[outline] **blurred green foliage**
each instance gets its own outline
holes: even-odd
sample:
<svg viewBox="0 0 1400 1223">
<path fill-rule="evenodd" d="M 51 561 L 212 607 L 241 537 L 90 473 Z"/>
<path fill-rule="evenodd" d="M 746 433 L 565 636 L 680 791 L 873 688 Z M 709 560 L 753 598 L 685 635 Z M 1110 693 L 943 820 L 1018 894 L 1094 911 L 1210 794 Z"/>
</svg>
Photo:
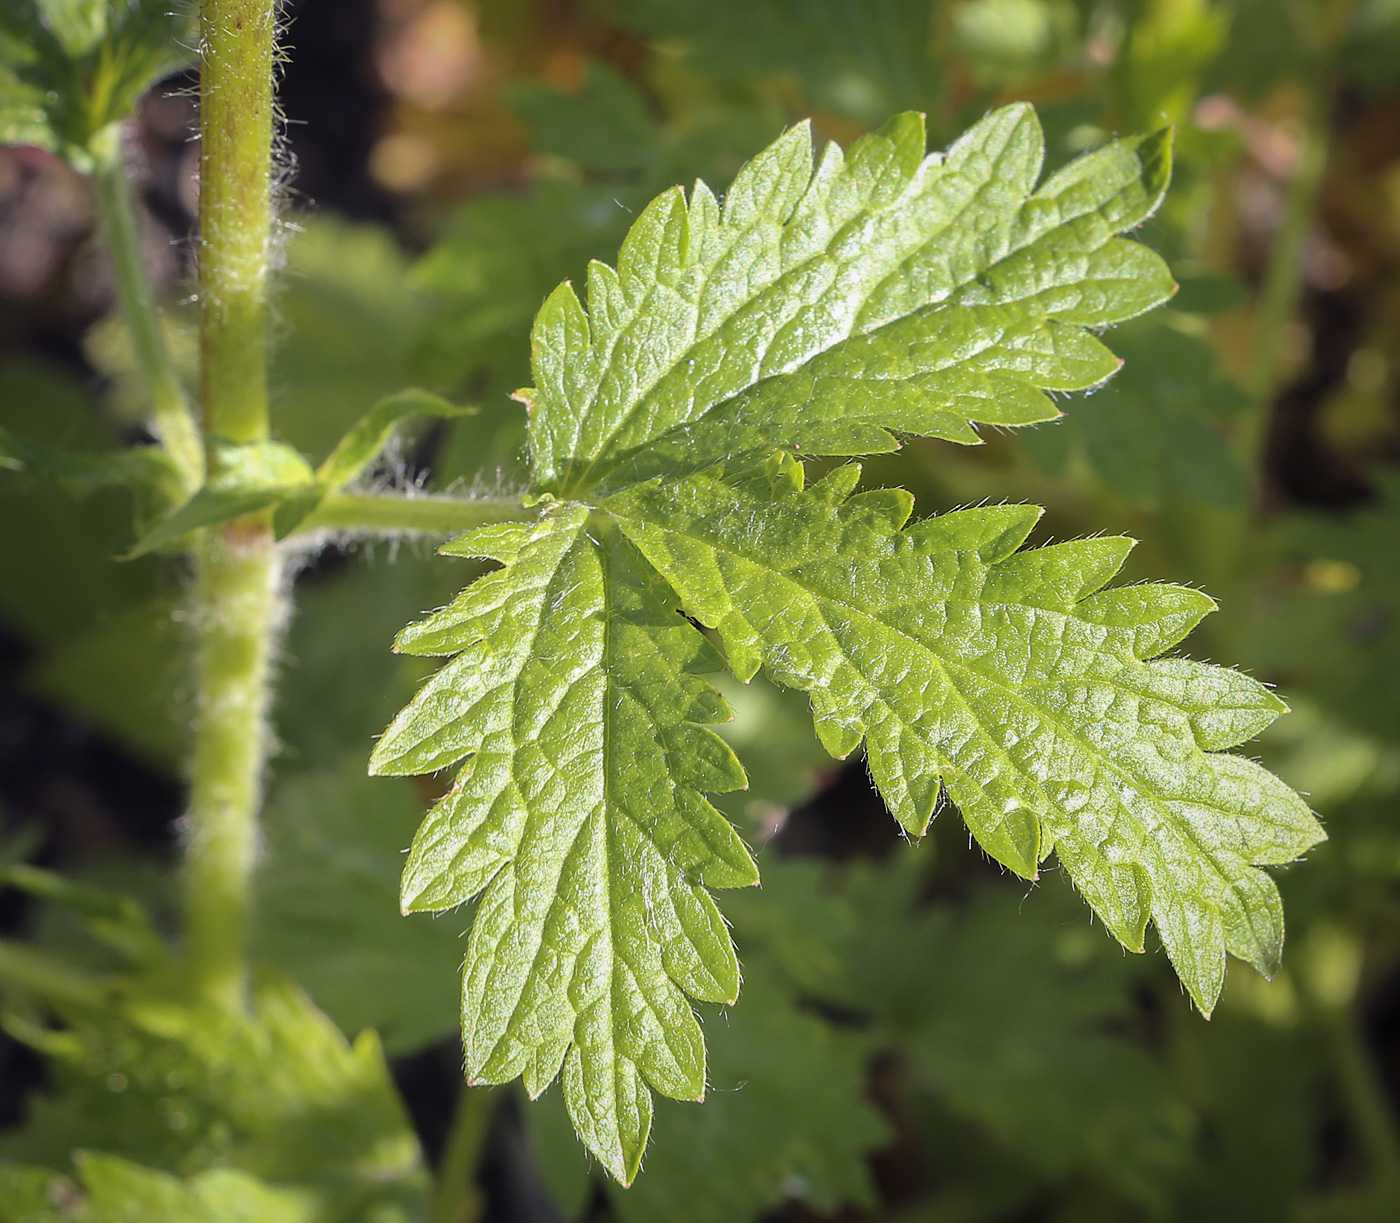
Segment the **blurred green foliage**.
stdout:
<svg viewBox="0 0 1400 1223">
<path fill-rule="evenodd" d="M 194 36 L 193 8 L 182 0 L 12 0 L 0 9 L 0 143 L 33 145 L 61 155 L 86 172 L 94 166 L 94 139 L 110 124 L 125 117 L 153 84 L 191 61 Z"/>
</svg>

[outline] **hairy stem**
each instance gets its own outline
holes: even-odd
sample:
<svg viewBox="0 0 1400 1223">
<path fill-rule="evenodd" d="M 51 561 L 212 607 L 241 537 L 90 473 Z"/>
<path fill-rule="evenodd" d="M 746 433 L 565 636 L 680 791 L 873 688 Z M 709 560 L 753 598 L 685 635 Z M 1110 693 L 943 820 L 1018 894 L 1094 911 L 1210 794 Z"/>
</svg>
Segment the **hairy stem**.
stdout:
<svg viewBox="0 0 1400 1223">
<path fill-rule="evenodd" d="M 267 438 L 267 284 L 272 227 L 271 149 L 274 127 L 273 71 L 276 0 L 204 0 L 201 9 L 200 315 L 202 397 L 207 431 L 240 444 Z"/>
<path fill-rule="evenodd" d="M 409 497 L 399 495 L 330 493 L 294 534 L 299 536 L 324 531 L 341 531 L 374 535 L 421 534 L 446 536 L 461 533 L 486 523 L 534 519 L 536 513 L 522 507 L 519 496 L 471 499 L 424 495 Z"/>
<path fill-rule="evenodd" d="M 91 143 L 96 165 L 94 179 L 104 238 L 113 266 L 118 299 L 150 406 L 152 429 L 179 468 L 187 494 L 204 479 L 204 454 L 199 431 L 167 348 L 153 289 L 147 274 L 125 152 L 125 121 L 108 125 Z"/>
<path fill-rule="evenodd" d="M 185 844 L 187 965 L 195 991 L 227 1005 L 240 1005 L 245 993 L 251 878 L 257 851 L 262 779 L 270 738 L 268 720 L 273 649 L 285 615 L 279 557 L 266 518 L 251 515 L 224 528 L 207 529 L 198 553 L 195 597 L 199 702 L 189 820 Z"/>
<path fill-rule="evenodd" d="M 198 547 L 195 613 L 199 702 L 186 852 L 187 969 L 195 992 L 231 1007 L 245 998 L 252 870 L 256 853 L 262 778 L 269 742 L 269 684 L 275 639 L 284 617 L 280 563 L 266 511 L 206 530 Z M 202 7 L 200 269 L 201 386 L 207 432 L 244 444 L 268 437 L 266 291 L 272 223 L 271 201 L 275 0 L 204 0 Z"/>
</svg>

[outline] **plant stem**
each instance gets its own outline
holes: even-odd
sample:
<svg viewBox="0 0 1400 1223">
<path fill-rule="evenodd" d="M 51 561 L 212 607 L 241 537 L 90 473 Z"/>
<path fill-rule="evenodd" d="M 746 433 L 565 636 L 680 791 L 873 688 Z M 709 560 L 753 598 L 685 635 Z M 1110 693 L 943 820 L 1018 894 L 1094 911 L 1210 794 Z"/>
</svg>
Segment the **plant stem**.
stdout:
<svg viewBox="0 0 1400 1223">
<path fill-rule="evenodd" d="M 458 534 L 487 523 L 532 520 L 536 515 L 534 511 L 523 508 L 519 497 L 468 499 L 439 496 L 404 497 L 399 495 L 330 493 L 296 530 L 297 536 L 330 530 L 383 535 L 410 533 L 440 535 Z"/>
<path fill-rule="evenodd" d="M 274 45 L 276 0 L 204 0 L 201 9 L 200 314 L 202 398 L 207 431 L 238 443 L 264 440 L 268 436 L 266 294 L 273 215 L 271 201 Z"/>
<path fill-rule="evenodd" d="M 275 639 L 285 618 L 281 568 L 268 514 L 263 511 L 205 531 L 198 550 L 195 613 L 199 701 L 186 854 L 187 970 L 195 993 L 227 1006 L 240 1006 L 245 998 L 252 871 L 257 847 L 262 778 L 268 747 L 269 684 Z M 205 0 L 202 6 L 200 270 L 201 387 L 207 432 L 243 444 L 268 436 L 266 291 L 272 219 L 271 200 L 275 0 Z"/>
<path fill-rule="evenodd" d="M 495 1102 L 495 1095 L 489 1087 L 468 1085 L 464 1081 L 460 1087 L 456 1107 L 438 1170 L 429 1215 L 429 1223 L 476 1223 L 482 1217 L 484 1202 L 475 1180 Z"/>
<path fill-rule="evenodd" d="M 94 180 L 105 242 L 113 265 L 118 298 L 151 409 L 153 430 L 179 468 L 187 494 L 193 491 L 204 479 L 204 454 L 200 436 L 185 393 L 169 355 L 154 294 L 145 266 L 139 225 L 129 178 L 125 148 L 126 123 L 116 122 L 99 132 L 91 143 L 95 162 Z"/>
<path fill-rule="evenodd" d="M 230 1006 L 240 1005 L 245 993 L 251 878 L 257 850 L 262 778 L 270 737 L 268 722 L 272 652 L 285 615 L 280 562 L 266 517 L 256 515 L 204 533 L 197 559 L 196 617 L 199 702 L 189 820 L 185 845 L 187 965 L 195 992 Z"/>
</svg>

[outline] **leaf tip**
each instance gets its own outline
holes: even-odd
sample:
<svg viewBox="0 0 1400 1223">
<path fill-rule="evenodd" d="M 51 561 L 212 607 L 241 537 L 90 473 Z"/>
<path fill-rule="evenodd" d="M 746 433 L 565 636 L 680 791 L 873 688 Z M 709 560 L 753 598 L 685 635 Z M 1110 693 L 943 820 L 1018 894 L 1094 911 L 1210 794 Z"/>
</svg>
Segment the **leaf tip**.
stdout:
<svg viewBox="0 0 1400 1223">
<path fill-rule="evenodd" d="M 432 906 L 425 906 L 420 904 L 425 888 L 410 878 L 409 872 L 413 867 L 407 868 L 401 882 L 400 905 L 400 913 L 404 918 L 416 913 L 426 911 L 430 912 L 434 911 Z"/>
</svg>

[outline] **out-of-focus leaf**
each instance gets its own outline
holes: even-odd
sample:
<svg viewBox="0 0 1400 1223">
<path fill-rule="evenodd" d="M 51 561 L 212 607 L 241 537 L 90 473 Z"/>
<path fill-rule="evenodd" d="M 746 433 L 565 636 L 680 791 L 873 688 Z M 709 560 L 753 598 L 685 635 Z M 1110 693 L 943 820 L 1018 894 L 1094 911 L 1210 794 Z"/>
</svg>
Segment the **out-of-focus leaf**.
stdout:
<svg viewBox="0 0 1400 1223">
<path fill-rule="evenodd" d="M 1078 48 L 1078 15 L 1072 0 L 968 0 L 952 10 L 952 52 L 968 65 L 978 83 L 992 87 L 1022 84 L 1035 75 L 1069 59 Z M 1158 121 L 1154 115 L 1143 125 L 1156 125 Z"/>
<path fill-rule="evenodd" d="M 0 1157 L 68 1172 L 75 1149 L 100 1152 L 180 1177 L 196 1177 L 212 1168 L 231 1169 L 299 1191 L 315 1202 L 317 1218 L 333 1217 L 365 1223 L 407 1223 L 421 1217 L 425 1182 L 418 1147 L 372 1032 L 364 1034 L 351 1046 L 293 985 L 269 975 L 259 979 L 247 1014 L 165 998 L 148 988 L 110 994 L 110 1005 L 96 1012 L 58 997 L 50 1000 L 67 1022 L 60 1030 L 34 1037 L 42 1041 L 51 1069 L 48 1091 L 31 1098 L 24 1125 L 0 1138 Z"/>
<path fill-rule="evenodd" d="M 582 91 L 571 95 L 536 82 L 518 84 L 509 92 L 512 105 L 531 124 L 536 148 L 575 161 L 582 169 L 607 174 L 641 171 L 653 166 L 661 155 L 659 128 L 642 94 L 618 72 L 595 61 L 589 65 Z"/>
<path fill-rule="evenodd" d="M 1348 71 L 1368 89 L 1378 94 L 1395 89 L 1400 80 L 1400 5 L 1394 0 L 1362 0 L 1354 8 L 1341 59 Z"/>
<path fill-rule="evenodd" d="M 147 383 L 124 316 L 120 310 L 115 310 L 89 327 L 83 336 L 83 352 L 93 367 L 103 375 L 107 383 L 105 405 L 116 419 L 133 424 L 144 424 L 148 418 L 150 404 Z M 196 302 L 164 301 L 161 308 L 158 324 L 169 359 L 189 401 L 198 402 L 199 345 Z"/>
<path fill-rule="evenodd" d="M 753 966 L 746 973 L 743 1006 L 728 1013 L 710 1010 L 706 1029 L 712 1055 L 705 1106 L 659 1101 L 657 1133 L 644 1170 L 630 1191 L 611 1186 L 610 1195 L 620 1219 L 638 1223 L 665 1217 L 697 1223 L 720 1223 L 756 1217 L 787 1199 L 796 1199 L 820 1214 L 836 1214 L 843 1206 L 873 1207 L 876 1202 L 866 1157 L 889 1141 L 891 1129 L 867 1099 L 868 1038 L 800 1009 L 782 987 Z"/>
<path fill-rule="evenodd" d="M 1056 895 L 1049 904 L 1025 904 L 999 890 L 987 892 L 951 923 L 934 954 L 921 965 L 922 1008 L 909 1034 L 909 1048 L 920 1083 L 954 1113 L 980 1125 L 1043 1181 L 1062 1183 L 1080 1174 L 1091 1175 L 1146 1211 L 1161 1214 L 1176 1175 L 1188 1161 L 1193 1118 L 1148 1050 L 1114 1030 L 1131 1019 L 1131 975 L 1115 971 L 1086 922 L 1065 926 L 1074 898 Z"/>
<path fill-rule="evenodd" d="M 293 976 L 346 1034 L 373 1027 L 393 1055 L 413 1052 L 456 1029 L 459 1003 L 454 981 L 462 956 L 465 915 L 401 917 L 397 898 L 402 849 L 422 815 L 422 802 L 405 782 L 367 780 L 359 752 L 337 769 L 290 773 L 275 786 L 262 820 L 267 843 L 258 876 L 257 945 L 261 957 Z"/>
<path fill-rule="evenodd" d="M 99 483 L 78 500 L 48 475 L 24 471 L 0 477 L 0 519 L 23 527 L 0 533 L 0 618 L 34 650 L 21 679 L 29 689 L 91 720 L 151 763 L 175 773 L 188 728 L 182 697 L 181 633 L 173 618 L 177 597 L 172 576 L 158 557 L 122 563 L 114 559 L 131 544 L 131 500 L 126 493 Z M 104 428 L 96 406 L 75 381 L 39 365 L 10 364 L 0 371 L 0 418 L 35 451 L 85 459 L 113 441 Z M 147 458 L 136 452 L 132 461 L 141 465 Z"/>
<path fill-rule="evenodd" d="M 199 528 L 227 521 L 301 495 L 315 484 L 315 474 L 300 453 L 279 442 L 259 442 L 240 445 L 217 440 L 213 447 L 213 467 L 205 484 L 187 501 L 156 522 L 139 540 L 128 556 L 133 558 L 172 544 Z"/>
<path fill-rule="evenodd" d="M 614 186 L 593 187 L 552 181 L 540 184 L 528 195 L 488 195 L 471 202 L 459 212 L 444 236 L 414 268 L 414 280 L 432 302 L 412 363 L 413 380 L 470 396 L 482 405 L 481 415 L 454 424 L 439 467 L 443 477 L 473 479 L 497 466 L 516 473 L 523 467 L 526 413 L 506 396 L 529 380 L 528 343 L 531 323 L 542 299 L 561 278 L 582 273 L 590 260 L 614 252 L 637 208 L 645 202 Z"/>
<path fill-rule="evenodd" d="M 104 615 L 99 623 L 66 639 L 61 646 L 38 657 L 25 678 L 30 690 L 69 709 L 112 736 L 146 762 L 177 776 L 189 742 L 187 640 L 175 603 L 165 597 Z"/>
<path fill-rule="evenodd" d="M 110 124 L 127 116 L 148 87 L 193 59 L 194 6 L 181 0 L 8 0 L 0 9 L 0 143 L 29 143 L 60 154 L 85 173 L 93 169 L 93 139 Z"/>
<path fill-rule="evenodd" d="M 1172 309 L 1183 312 L 1210 315 L 1228 311 L 1246 302 L 1250 295 L 1248 288 L 1241 282 L 1231 277 L 1212 275 L 1181 276 L 1177 294 L 1172 301 Z"/>
<path fill-rule="evenodd" d="M 1126 361 L 1123 369 L 1052 428 L 1079 442 L 1096 473 L 1110 489 L 1134 505 L 1152 509 L 1171 492 L 1224 509 L 1242 509 L 1247 497 L 1246 477 L 1218 425 L 1244 406 L 1244 393 L 1218 370 L 1214 352 L 1205 341 L 1154 321 L 1145 321 L 1116 332 L 1113 345 Z M 1065 456 L 1047 453 L 1045 439 L 1023 437 L 1033 457 L 1051 469 Z"/>
<path fill-rule="evenodd" d="M 1115 66 L 1123 120 L 1133 126 L 1184 121 L 1199 95 L 1201 76 L 1224 47 L 1232 21 L 1228 5 L 1206 0 L 1161 0 L 1141 6 L 1126 32 L 1126 43 Z"/>
<path fill-rule="evenodd" d="M 1050 875 L 1026 899 L 982 887 L 955 906 L 924 901 L 930 849 L 844 868 L 808 861 L 764 858 L 762 890 L 736 894 L 726 902 L 749 968 L 756 960 L 773 965 L 793 989 L 876 1026 L 875 1048 L 898 1051 L 914 1071 L 905 1090 L 912 1104 L 924 1096 L 956 1128 L 976 1127 L 969 1145 L 997 1152 L 987 1165 L 1034 1189 L 1087 1177 L 1126 1208 L 1160 1215 L 1189 1156 L 1193 1119 L 1148 1046 L 1132 1035 L 1133 997 L 1150 965 L 1118 955 L 1089 929 L 1070 890 Z M 976 1195 L 990 1191 L 976 1175 L 950 1167 L 948 1177 Z"/>
<path fill-rule="evenodd" d="M 316 460 L 326 456 L 378 401 L 415 382 L 441 390 L 441 379 L 416 377 L 406 366 L 424 315 L 424 301 L 408 280 L 408 260 L 390 231 L 377 225 L 347 223 L 324 215 L 305 219 L 288 244 L 286 269 L 280 280 L 275 310 L 287 336 L 272 353 L 270 380 L 274 437 Z"/>
<path fill-rule="evenodd" d="M 624 0 L 622 15 L 641 31 L 680 45 L 700 68 L 713 76 L 751 86 L 756 79 L 794 80 L 811 103 L 872 127 L 900 109 L 938 110 L 947 73 L 930 55 L 940 8 L 933 0 Z"/>
<path fill-rule="evenodd" d="M 1170 1025 L 1171 1064 L 1177 1087 L 1201 1118 L 1210 1140 L 1200 1144 L 1183 1170 L 1172 1217 L 1208 1223 L 1232 1223 L 1245 1218 L 1299 1218 L 1293 1212 L 1304 1189 L 1317 1175 L 1315 1102 L 1325 1073 L 1315 1030 L 1248 1017 L 1227 990 L 1230 1000 L 1207 1030 L 1180 1022 Z"/>
<path fill-rule="evenodd" d="M 769 967 L 758 963 L 746 971 L 744 1005 L 731 1011 L 706 1010 L 705 1025 L 710 1052 L 708 1097 L 702 1106 L 662 1100 L 657 1105 L 657 1129 L 643 1169 L 630 1189 L 609 1188 L 613 1211 L 628 1223 L 665 1219 L 683 1223 L 742 1223 L 792 1199 L 822 1214 L 834 1214 L 844 1206 L 872 1206 L 875 1201 L 866 1157 L 890 1138 L 888 1125 L 866 1098 L 869 1039 L 801 1008 Z M 546 1182 L 564 1210 L 580 1204 L 587 1163 L 572 1137 L 556 1091 L 530 1108 L 529 1119 Z"/>
<path fill-rule="evenodd" d="M 154 973 L 170 967 L 169 949 L 156 931 L 149 914 L 135 898 L 125 893 L 83 882 L 24 863 L 15 863 L 0 869 L 0 886 L 17 888 L 38 900 L 69 910 L 94 938 L 120 955 L 125 965 L 131 969 Z"/>
<path fill-rule="evenodd" d="M 715 805 L 757 840 L 776 830 L 788 812 L 812 794 L 833 768 L 831 759 L 812 734 L 810 702 L 801 694 L 777 687 L 760 676 L 745 685 L 724 674 L 712 679 L 733 712 L 732 720 L 716 728 L 747 764 L 750 784 L 746 790 L 714 796 Z"/>
<path fill-rule="evenodd" d="M 181 496 L 181 480 L 178 468 L 162 448 L 155 446 L 139 446 L 98 454 L 71 451 L 16 437 L 0 426 L 0 462 L 16 470 L 29 470 L 52 477 L 71 492 L 81 495 L 98 488 L 119 487 L 130 489 L 137 499 L 138 513 L 144 517 L 169 506 Z"/>
<path fill-rule="evenodd" d="M 330 490 L 339 489 L 355 479 L 383 450 L 399 425 L 407 418 L 418 415 L 447 419 L 473 413 L 474 409 L 454 405 L 440 396 L 418 388 L 410 388 L 383 399 L 344 436 L 330 455 L 316 471 L 316 480 Z"/>
<path fill-rule="evenodd" d="M 22 529 L 0 531 L 0 618 L 41 651 L 98 628 L 124 610 L 149 602 L 165 586 L 161 562 L 153 557 L 125 565 L 113 559 L 131 544 L 130 498 L 121 490 L 98 487 L 79 501 L 60 488 L 49 477 L 28 472 L 0 473 L 0 521 L 23 524 Z M 0 420 L 11 433 L 47 447 L 78 453 L 102 452 L 116 441 L 103 426 L 95 403 L 79 381 L 54 367 L 35 362 L 12 361 L 0 368 Z"/>
<path fill-rule="evenodd" d="M 285 662 L 275 715 L 282 762 L 292 769 L 336 770 L 350 751 L 362 752 L 400 705 L 411 698 L 429 671 L 421 660 L 396 656 L 385 647 L 408 618 L 446 602 L 456 590 L 458 575 L 447 571 L 418 545 L 398 545 L 391 572 L 385 573 L 387 546 L 364 545 L 347 563 L 310 574 L 298 586 L 298 611 L 289 628 L 283 651 Z"/>
<path fill-rule="evenodd" d="M 0 1223 L 73 1223 L 81 1206 L 81 1194 L 72 1180 L 49 1169 L 30 1167 L 19 1164 L 0 1162 Z"/>
<path fill-rule="evenodd" d="M 1348 725 L 1390 743 L 1400 742 L 1400 548 L 1400 471 L 1384 467 L 1373 473 L 1375 500 L 1349 513 L 1296 515 L 1280 524 L 1275 544 L 1284 558 L 1296 564 L 1293 586 L 1273 602 L 1251 644 L 1251 662 L 1302 691 Z"/>
<path fill-rule="evenodd" d="M 114 1156 L 82 1151 L 74 1157 L 86 1197 L 77 1223 L 317 1223 L 325 1217 L 315 1194 L 305 1190 L 274 1187 L 245 1172 L 230 1168 L 213 1168 L 185 1180 Z"/>
<path fill-rule="evenodd" d="M 1203 89 L 1224 91 L 1251 103 L 1280 81 L 1307 75 L 1318 71 L 1324 50 L 1310 35 L 1317 29 L 1312 20 L 1322 8 L 1321 0 L 1304 0 L 1300 3 L 1280 4 L 1275 0 L 1226 0 L 1225 6 L 1231 17 L 1229 32 L 1222 51 L 1206 72 Z"/>
</svg>

